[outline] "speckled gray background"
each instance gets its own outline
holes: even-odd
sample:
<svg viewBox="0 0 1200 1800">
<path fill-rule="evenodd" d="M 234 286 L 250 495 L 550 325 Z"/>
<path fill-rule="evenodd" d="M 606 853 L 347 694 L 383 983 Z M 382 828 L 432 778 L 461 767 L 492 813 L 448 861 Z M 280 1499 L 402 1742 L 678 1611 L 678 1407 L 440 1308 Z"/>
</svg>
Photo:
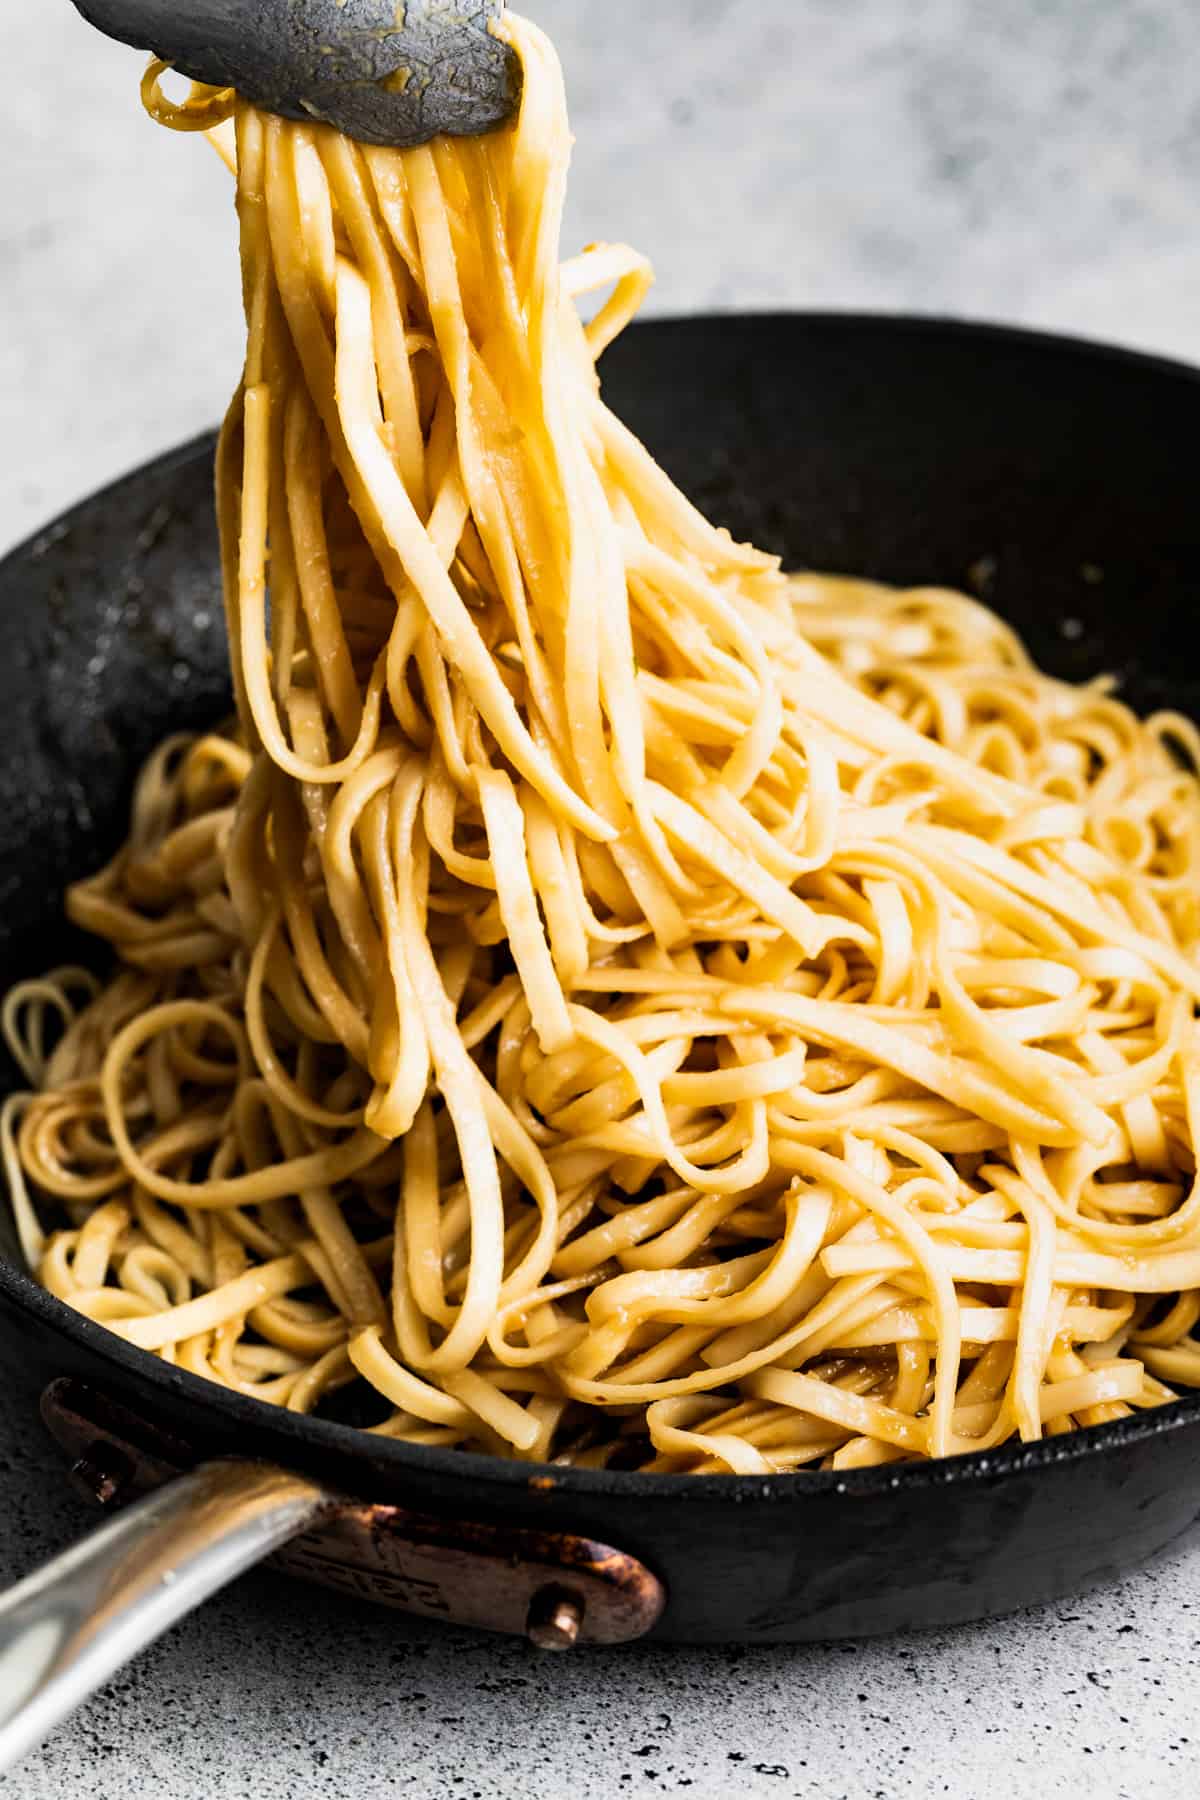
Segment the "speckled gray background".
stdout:
<svg viewBox="0 0 1200 1800">
<path fill-rule="evenodd" d="M 626 235 L 656 256 L 658 309 L 800 305 L 908 309 L 1023 320 L 1200 358 L 1200 6 L 1187 0 L 524 0 L 563 47 L 579 137 L 568 239 Z M 405 1792 L 438 1800 L 609 1800 L 618 1795 L 916 1797 L 1090 1796 L 1090 1800 L 1184 1800 L 1200 1773 L 1200 1546 L 1109 1591 L 1006 1624 L 879 1645 L 746 1652 L 645 1650 L 542 1661 L 520 1645 L 445 1634 L 261 1577 L 248 1580 L 158 1647 L 0 1788 L 25 1800 L 364 1800 Z M 0 548 L 99 481 L 216 419 L 236 373 L 240 337 L 228 180 L 202 144 L 160 135 L 137 113 L 135 56 L 93 41 L 62 0 L 5 0 L 0 10 L 0 418 L 7 448 L 0 491 Z M 21 1393 L 0 1388 L 0 1581 L 28 1568 L 84 1525 Z"/>
<path fill-rule="evenodd" d="M 524 0 L 562 46 L 579 138 L 567 241 L 626 236 L 653 255 L 660 272 L 654 307 L 838 306 L 936 311 L 1027 321 L 1200 358 L 1200 13 L 1195 0 Z M 135 54 L 93 39 L 64 0 L 4 0 L 0 8 L 0 419 L 20 431 L 0 488 L 0 547 L 103 479 L 214 421 L 237 375 L 238 293 L 227 175 L 203 143 L 162 133 L 139 114 Z"/>
</svg>

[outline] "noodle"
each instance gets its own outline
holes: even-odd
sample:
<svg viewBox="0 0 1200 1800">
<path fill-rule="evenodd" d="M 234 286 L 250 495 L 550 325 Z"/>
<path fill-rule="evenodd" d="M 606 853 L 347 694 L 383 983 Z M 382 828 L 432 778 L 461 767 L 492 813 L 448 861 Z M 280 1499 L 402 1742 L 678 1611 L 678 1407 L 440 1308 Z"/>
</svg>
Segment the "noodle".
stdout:
<svg viewBox="0 0 1200 1800">
<path fill-rule="evenodd" d="M 218 452 L 219 519 L 237 721 L 226 730 L 163 745 L 138 781 L 129 840 L 108 868 L 70 891 L 68 914 L 113 951 L 107 983 L 64 969 L 8 996 L 2 1028 L 30 1086 L 0 1117 L 0 1144 L 26 1259 L 50 1291 L 126 1340 L 229 1388 L 307 1413 L 346 1387 L 353 1418 L 392 1438 L 593 1466 L 759 1474 L 943 1456 L 1114 1420 L 1200 1380 L 1200 1038 L 1200 737 L 1177 717 L 1138 721 L 1102 683 L 1074 689 L 1038 673 L 1002 622 L 962 596 L 781 572 L 702 518 L 602 404 L 594 362 L 641 302 L 650 272 L 633 252 L 600 245 L 558 268 L 569 139 L 559 65 L 542 34 L 511 15 L 501 24 L 526 70 L 519 120 L 488 139 L 377 151 L 204 89 L 175 106 L 148 73 L 146 103 L 165 124 L 212 130 L 237 176 L 249 348 Z M 586 327 L 575 302 L 612 290 Z"/>
</svg>

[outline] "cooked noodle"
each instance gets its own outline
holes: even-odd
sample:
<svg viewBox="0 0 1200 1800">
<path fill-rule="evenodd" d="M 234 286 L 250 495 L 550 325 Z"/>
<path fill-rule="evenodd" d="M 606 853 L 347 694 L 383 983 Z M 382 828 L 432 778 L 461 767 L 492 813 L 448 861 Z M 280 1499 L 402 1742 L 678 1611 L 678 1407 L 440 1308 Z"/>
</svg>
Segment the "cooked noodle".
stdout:
<svg viewBox="0 0 1200 1800">
<path fill-rule="evenodd" d="M 940 1456 L 1115 1420 L 1200 1380 L 1200 1198 L 1194 1148 L 1200 1125 L 1200 738 L 1183 719 L 1137 720 L 1102 683 L 1076 690 L 1039 674 L 1003 623 L 964 597 L 781 573 L 699 516 L 601 402 L 594 361 L 640 303 L 650 272 L 632 251 L 600 245 L 558 268 L 569 142 L 560 70 L 543 35 L 511 15 L 503 25 L 527 77 L 519 122 L 487 139 L 381 152 L 202 89 L 176 107 L 147 74 L 147 104 L 169 124 L 212 128 L 237 172 L 248 339 L 246 370 L 218 449 L 219 507 L 237 725 L 161 747 L 138 782 L 129 841 L 108 869 L 70 891 L 70 918 L 113 948 L 117 970 L 99 991 L 73 969 L 15 990 L 2 1023 L 33 1090 L 7 1102 L 0 1137 L 25 1255 L 50 1291 L 133 1344 L 233 1389 L 306 1412 L 353 1383 L 357 1416 L 393 1438 L 580 1464 L 756 1474 Z M 585 328 L 575 303 L 601 287 L 612 294 Z"/>
</svg>

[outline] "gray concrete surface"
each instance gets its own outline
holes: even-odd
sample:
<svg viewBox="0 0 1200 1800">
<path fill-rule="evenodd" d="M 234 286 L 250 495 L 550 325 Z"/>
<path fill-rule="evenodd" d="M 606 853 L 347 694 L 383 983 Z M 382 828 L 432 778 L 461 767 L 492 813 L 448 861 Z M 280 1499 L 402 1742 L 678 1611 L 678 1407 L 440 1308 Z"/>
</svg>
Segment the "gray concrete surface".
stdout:
<svg viewBox="0 0 1200 1800">
<path fill-rule="evenodd" d="M 525 0 L 565 53 L 579 139 L 568 239 L 626 236 L 654 254 L 660 273 L 656 308 L 839 305 L 1016 319 L 1200 358 L 1200 98 L 1196 0 Z M 885 1644 L 771 1652 L 644 1650 L 543 1662 L 519 1645 L 444 1634 L 254 1577 L 152 1651 L 0 1789 L 22 1800 L 364 1800 L 405 1793 L 450 1800 L 587 1800 L 678 1791 L 691 1797 L 1050 1796 L 1170 1800 L 1194 1793 L 1200 1761 L 1200 1548 L 1103 1593 L 1001 1625 Z M 138 115 L 135 56 L 93 41 L 62 0 L 0 7 L 0 416 L 4 445 L 0 548 L 96 483 L 216 419 L 235 377 L 240 343 L 228 180 L 202 145 L 161 135 Z M 0 1580 L 31 1566 L 85 1524 L 23 1400 L 0 1383 Z"/>
</svg>

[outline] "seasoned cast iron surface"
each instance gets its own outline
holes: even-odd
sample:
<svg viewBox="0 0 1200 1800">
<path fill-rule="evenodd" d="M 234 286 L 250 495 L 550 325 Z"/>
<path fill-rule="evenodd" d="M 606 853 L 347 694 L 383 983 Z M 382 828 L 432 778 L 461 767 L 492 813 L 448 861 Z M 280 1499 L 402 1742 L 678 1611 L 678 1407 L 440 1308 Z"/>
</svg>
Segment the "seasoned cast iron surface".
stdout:
<svg viewBox="0 0 1200 1800">
<path fill-rule="evenodd" d="M 43 969 L 76 945 L 61 921 L 63 888 L 69 880 L 98 866 L 119 843 L 126 823 L 132 781 L 143 758 L 166 734 L 218 720 L 226 706 L 229 683 L 220 595 L 212 489 L 212 442 L 205 438 L 98 494 L 15 552 L 0 567 L 0 606 L 6 648 L 0 664 L 0 987 Z"/>
</svg>

